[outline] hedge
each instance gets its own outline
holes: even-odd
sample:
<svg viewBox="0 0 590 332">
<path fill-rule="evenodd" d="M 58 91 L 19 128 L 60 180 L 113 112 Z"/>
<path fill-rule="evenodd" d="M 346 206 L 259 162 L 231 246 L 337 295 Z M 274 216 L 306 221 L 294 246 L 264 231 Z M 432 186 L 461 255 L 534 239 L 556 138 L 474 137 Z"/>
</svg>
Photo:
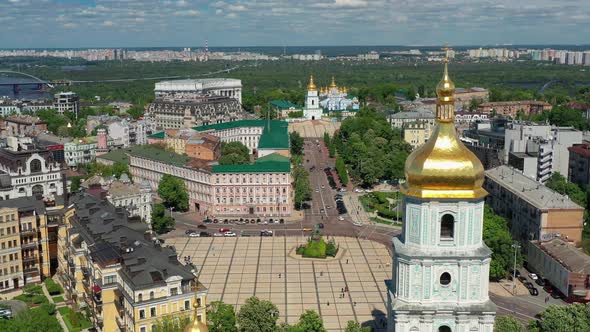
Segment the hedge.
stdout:
<svg viewBox="0 0 590 332">
<path fill-rule="evenodd" d="M 58 295 L 63 294 L 63 290 L 62 287 L 50 278 L 46 278 L 44 281 L 44 283 L 50 295 Z"/>
</svg>

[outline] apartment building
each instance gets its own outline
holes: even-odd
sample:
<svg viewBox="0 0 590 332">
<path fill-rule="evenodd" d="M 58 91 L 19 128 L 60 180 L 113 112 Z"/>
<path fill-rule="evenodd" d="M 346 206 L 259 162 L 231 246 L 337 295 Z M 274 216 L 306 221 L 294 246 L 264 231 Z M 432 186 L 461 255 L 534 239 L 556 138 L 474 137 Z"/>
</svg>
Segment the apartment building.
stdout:
<svg viewBox="0 0 590 332">
<path fill-rule="evenodd" d="M 107 127 L 109 137 L 118 145 L 120 145 L 126 148 L 135 145 L 142 145 L 148 143 L 148 136 L 152 134 L 155 128 L 154 123 L 148 119 L 135 121 L 125 119 L 123 120 L 110 122 Z"/>
<path fill-rule="evenodd" d="M 480 104 L 477 110 L 479 113 L 493 114 L 516 118 L 519 113 L 525 115 L 540 114 L 546 111 L 551 111 L 552 107 L 549 103 L 543 101 L 529 100 L 523 101 L 490 102 Z"/>
<path fill-rule="evenodd" d="M 0 201 L 0 292 L 7 291 L 22 287 L 27 284 L 41 282 L 43 278 L 50 276 L 53 269 L 51 262 L 55 255 L 55 229 L 50 215 L 58 213 L 63 206 L 57 205 L 54 199 L 38 200 L 32 197 L 24 197 Z"/>
<path fill-rule="evenodd" d="M 574 183 L 580 186 L 583 190 L 587 190 L 587 189 L 590 184 L 590 143 L 585 143 L 581 144 L 576 144 L 568 148 L 569 152 L 569 166 L 568 177 L 569 181 Z"/>
<path fill-rule="evenodd" d="M 496 168 L 485 171 L 485 178 L 484 187 L 489 193 L 485 201 L 497 213 L 507 218 L 511 229 L 512 236 L 526 246 L 529 240 L 545 240 L 560 236 L 574 243 L 579 243 L 582 239 L 584 209 L 572 201 L 566 196 L 559 194 L 536 181 L 526 176 L 519 171 L 508 166 L 503 165 Z"/>
<path fill-rule="evenodd" d="M 39 133 L 47 131 L 47 124 L 42 121 L 38 117 L 26 115 L 14 115 L 8 117 L 4 120 L 5 134 L 7 136 L 35 136 Z"/>
<path fill-rule="evenodd" d="M 72 92 L 61 92 L 54 95 L 54 103 L 53 105 L 55 109 L 59 114 L 70 113 L 74 113 L 77 117 L 79 113 L 79 97 L 76 93 Z"/>
<path fill-rule="evenodd" d="M 163 247 L 151 233 L 145 223 L 136 223 L 128 219 L 123 208 L 114 206 L 106 200 L 84 193 L 79 193 L 71 198 L 69 208 L 64 214 L 63 226 L 59 230 L 58 248 L 59 268 L 58 273 L 65 288 L 67 297 L 79 304 L 83 302 L 88 306 L 93 322 L 97 328 L 105 332 L 118 331 L 143 332 L 153 332 L 158 321 L 167 316 L 182 318 L 193 314 L 193 306 L 197 307 L 197 318 L 206 322 L 206 303 L 207 289 L 194 278 L 197 267 L 190 265 L 182 265 L 178 260 L 176 251 L 170 247 Z"/>
</svg>

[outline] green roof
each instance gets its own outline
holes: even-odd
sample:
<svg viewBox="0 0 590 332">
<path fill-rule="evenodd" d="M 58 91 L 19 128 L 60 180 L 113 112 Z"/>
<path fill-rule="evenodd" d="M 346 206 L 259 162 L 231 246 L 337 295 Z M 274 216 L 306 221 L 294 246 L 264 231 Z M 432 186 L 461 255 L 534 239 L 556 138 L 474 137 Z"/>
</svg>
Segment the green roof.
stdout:
<svg viewBox="0 0 590 332">
<path fill-rule="evenodd" d="M 223 130 L 244 127 L 265 127 L 259 141 L 258 149 L 289 149 L 289 142 L 288 123 L 284 121 L 274 120 L 239 120 L 235 121 L 222 123 L 203 126 L 192 128 L 197 131 L 216 130 Z"/>
<path fill-rule="evenodd" d="M 251 164 L 229 165 L 216 165 L 212 167 L 212 173 L 290 173 L 290 163 L 289 159 L 277 154 L 272 154 L 267 156 L 257 159 L 255 163 Z"/>
<path fill-rule="evenodd" d="M 300 108 L 299 106 L 288 101 L 284 100 L 273 100 L 269 102 L 270 105 L 281 110 L 286 110 L 291 108 L 295 108 L 296 109 Z"/>
<path fill-rule="evenodd" d="M 155 145 L 139 145 L 128 149 L 126 149 L 128 154 L 131 155 L 143 158 L 162 162 L 167 164 L 171 164 L 177 166 L 185 166 L 188 162 L 192 160 L 190 157 L 183 155 L 178 154 L 174 152 L 166 150 L 159 146 Z"/>
<path fill-rule="evenodd" d="M 148 138 L 159 139 L 164 139 L 166 135 L 164 131 L 160 131 L 162 132 L 159 132 L 149 135 Z"/>
<path fill-rule="evenodd" d="M 97 156 L 97 158 L 111 161 L 115 163 L 120 162 L 120 163 L 129 164 L 129 159 L 127 155 L 130 149 L 117 149 L 119 150 L 114 150 L 109 152 L 109 153 L 103 155 Z"/>
</svg>

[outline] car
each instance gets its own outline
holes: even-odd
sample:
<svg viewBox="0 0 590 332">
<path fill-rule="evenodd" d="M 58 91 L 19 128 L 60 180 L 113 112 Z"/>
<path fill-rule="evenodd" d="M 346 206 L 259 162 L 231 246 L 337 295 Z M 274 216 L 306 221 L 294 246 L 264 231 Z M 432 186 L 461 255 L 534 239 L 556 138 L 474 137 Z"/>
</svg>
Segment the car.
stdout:
<svg viewBox="0 0 590 332">
<path fill-rule="evenodd" d="M 331 206 L 327 205 L 329 206 L 326 206 L 326 209 L 331 209 Z"/>
<path fill-rule="evenodd" d="M 534 273 L 530 273 L 528 274 L 529 278 L 531 278 L 533 280 L 537 280 L 538 278 L 538 276 Z"/>
<path fill-rule="evenodd" d="M 285 220 L 281 218 L 279 221 L 280 224 L 284 224 Z"/>
<path fill-rule="evenodd" d="M 235 237 L 237 236 L 236 233 L 229 231 L 227 232 L 225 232 L 224 235 L 226 237 Z"/>
<path fill-rule="evenodd" d="M 185 232 L 186 235 L 188 235 L 195 232 L 197 231 L 192 229 L 187 229 Z"/>
<path fill-rule="evenodd" d="M 321 185 L 321 189 L 324 189 L 326 187 L 323 185 Z"/>
<path fill-rule="evenodd" d="M 519 279 L 517 280 L 519 280 L 523 283 L 528 282 L 526 278 L 527 277 L 525 277 L 521 275 L 521 276 L 516 277 Z"/>
<path fill-rule="evenodd" d="M 322 208 L 320 209 L 320 213 L 324 213 L 325 210 Z"/>
<path fill-rule="evenodd" d="M 515 275 L 517 278 L 521 276 L 521 274 L 519 270 L 513 271 L 515 270 L 510 270 L 509 273 L 510 271 L 510 275 Z"/>
<path fill-rule="evenodd" d="M 539 278 L 536 280 L 535 281 L 537 284 L 538 285 L 542 287 L 545 285 L 545 279 L 543 278 Z"/>
<path fill-rule="evenodd" d="M 344 218 L 341 216 L 339 216 L 338 219 L 340 221 L 344 221 Z"/>
<path fill-rule="evenodd" d="M 555 298 L 556 299 L 562 299 L 563 297 L 562 293 L 559 290 L 555 289 L 554 289 L 552 293 L 551 291 L 551 297 Z"/>
<path fill-rule="evenodd" d="M 214 232 L 213 237 L 222 237 L 225 235 L 222 233 L 215 233 Z"/>
<path fill-rule="evenodd" d="M 530 294 L 530 295 L 534 296 L 538 296 L 539 294 L 538 290 L 536 289 L 538 288 L 532 287 L 528 289 Z"/>
<path fill-rule="evenodd" d="M 323 229 L 324 228 L 324 224 L 323 223 L 319 223 L 317 224 L 318 228 Z"/>
<path fill-rule="evenodd" d="M 220 228 L 219 231 L 221 233 L 223 233 L 231 231 L 230 229 L 226 228 Z"/>
<path fill-rule="evenodd" d="M 533 288 L 534 288 L 533 284 L 531 282 L 527 281 L 522 284 L 528 289 Z"/>
<path fill-rule="evenodd" d="M 318 192 L 321 190 L 317 189 L 315 191 L 316 193 L 320 193 Z"/>
<path fill-rule="evenodd" d="M 203 224 L 199 225 L 196 227 L 199 229 L 207 229 L 207 226 Z"/>
<path fill-rule="evenodd" d="M 273 236 L 273 232 L 269 230 L 263 230 L 260 232 L 260 236 Z"/>
<path fill-rule="evenodd" d="M 191 237 L 200 237 L 200 233 L 194 232 L 193 233 L 189 233 L 188 236 Z"/>
<path fill-rule="evenodd" d="M 206 219 L 205 220 L 204 218 L 203 223 L 211 223 L 214 221 L 208 218 Z"/>
<path fill-rule="evenodd" d="M 203 231 L 204 232 L 200 232 L 200 237 L 211 237 L 211 234 L 207 232 Z"/>
<path fill-rule="evenodd" d="M 308 227 L 301 229 L 305 232 L 313 231 L 312 230 L 312 228 L 306 228 Z"/>
<path fill-rule="evenodd" d="M 219 223 L 219 220 L 218 219 L 214 219 L 213 222 L 214 223 Z"/>
<path fill-rule="evenodd" d="M 338 191 L 342 192 L 346 192 L 346 189 L 344 188 L 340 188 L 340 190 Z"/>
</svg>

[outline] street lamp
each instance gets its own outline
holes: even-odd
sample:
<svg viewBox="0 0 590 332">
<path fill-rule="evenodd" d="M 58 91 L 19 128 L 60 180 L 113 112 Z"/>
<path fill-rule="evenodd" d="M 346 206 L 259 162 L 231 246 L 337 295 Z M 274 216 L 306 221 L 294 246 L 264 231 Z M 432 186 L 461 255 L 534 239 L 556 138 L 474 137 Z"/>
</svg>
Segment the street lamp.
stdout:
<svg viewBox="0 0 590 332">
<path fill-rule="evenodd" d="M 520 249 L 520 245 L 516 242 L 512 244 L 512 246 L 514 249 L 514 259 L 513 278 L 513 295 L 516 295 L 516 287 L 515 283 L 516 275 L 516 264 L 517 250 Z"/>
</svg>

